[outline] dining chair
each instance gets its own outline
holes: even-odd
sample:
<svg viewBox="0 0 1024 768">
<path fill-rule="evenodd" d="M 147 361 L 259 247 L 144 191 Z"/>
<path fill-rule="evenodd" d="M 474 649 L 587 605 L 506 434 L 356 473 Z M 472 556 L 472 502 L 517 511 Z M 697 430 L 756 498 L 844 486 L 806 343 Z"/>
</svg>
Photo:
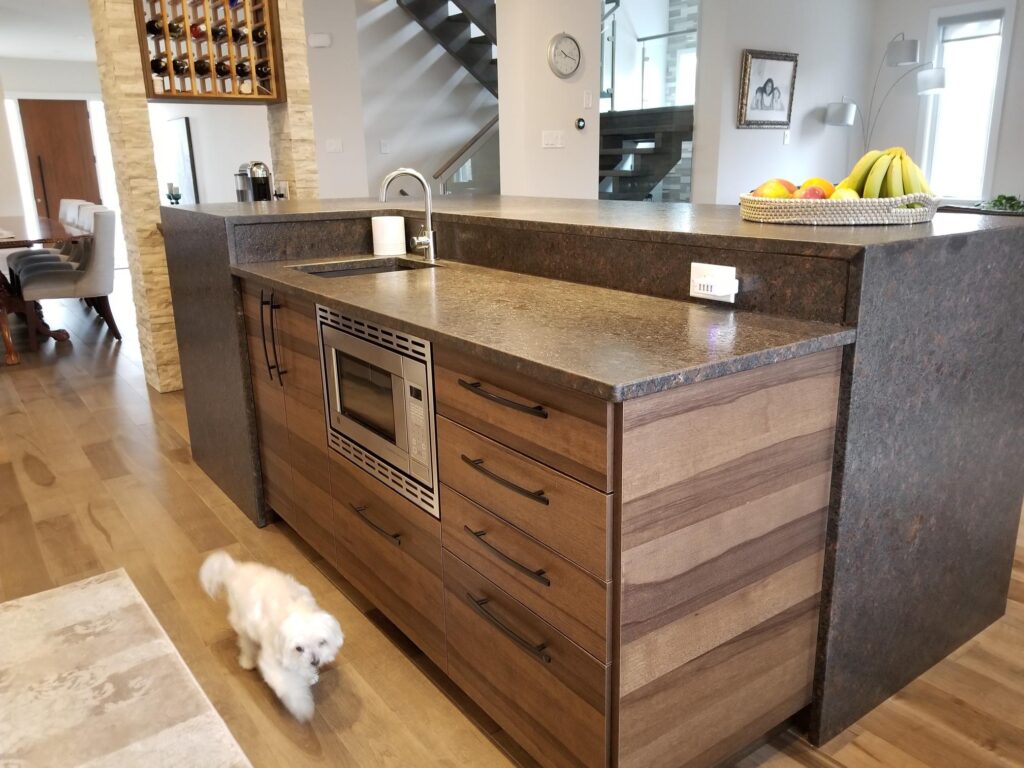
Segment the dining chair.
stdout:
<svg viewBox="0 0 1024 768">
<path fill-rule="evenodd" d="M 19 272 L 21 293 L 25 303 L 29 335 L 29 348 L 34 351 L 38 349 L 37 327 L 38 315 L 36 302 L 47 299 L 82 298 L 102 317 L 114 337 L 120 341 L 122 337 L 113 316 L 108 297 L 113 289 L 116 224 L 116 213 L 99 205 L 84 213 L 83 223 L 91 224 L 93 236 L 82 240 L 86 244 L 79 267 L 70 269 L 63 263 L 43 263 L 25 266 Z"/>
<path fill-rule="evenodd" d="M 13 285 L 17 285 L 19 272 L 26 264 L 64 262 L 77 268 L 78 254 L 73 239 L 64 243 L 61 248 L 36 248 L 15 250 L 7 254 L 7 268 L 9 279 Z M 59 216 L 62 224 L 74 234 L 83 234 L 88 232 L 83 223 L 83 217 L 90 207 L 99 207 L 82 199 L 61 199 Z"/>
</svg>

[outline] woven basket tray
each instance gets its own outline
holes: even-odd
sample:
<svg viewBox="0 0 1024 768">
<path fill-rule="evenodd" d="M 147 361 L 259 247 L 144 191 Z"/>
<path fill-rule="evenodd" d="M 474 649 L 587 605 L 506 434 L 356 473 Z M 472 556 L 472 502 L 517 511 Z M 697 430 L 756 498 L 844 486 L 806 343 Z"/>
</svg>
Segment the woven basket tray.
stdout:
<svg viewBox="0 0 1024 768">
<path fill-rule="evenodd" d="M 844 200 L 775 198 L 767 198 L 744 194 L 740 197 L 741 216 L 746 220 L 756 222 L 819 225 L 868 225 L 911 224 L 931 221 L 937 210 L 939 199 L 923 192 L 898 197 Z M 912 203 L 918 203 L 923 207 L 913 208 L 904 207 Z"/>
</svg>

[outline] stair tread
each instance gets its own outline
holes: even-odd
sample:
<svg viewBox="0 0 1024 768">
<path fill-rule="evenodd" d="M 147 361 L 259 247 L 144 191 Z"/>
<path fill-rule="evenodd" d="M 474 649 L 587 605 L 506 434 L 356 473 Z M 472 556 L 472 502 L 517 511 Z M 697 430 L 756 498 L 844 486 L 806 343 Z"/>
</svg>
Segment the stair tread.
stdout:
<svg viewBox="0 0 1024 768">
<path fill-rule="evenodd" d="M 607 177 L 638 177 L 644 174 L 640 169 L 611 169 L 609 170 L 604 170 L 600 171 L 600 175 Z"/>
<path fill-rule="evenodd" d="M 630 154 L 653 154 L 658 151 L 659 147 L 652 147 L 632 148 L 623 147 L 619 148 L 607 148 L 599 150 L 601 155 L 613 155 L 611 156 Z"/>
</svg>

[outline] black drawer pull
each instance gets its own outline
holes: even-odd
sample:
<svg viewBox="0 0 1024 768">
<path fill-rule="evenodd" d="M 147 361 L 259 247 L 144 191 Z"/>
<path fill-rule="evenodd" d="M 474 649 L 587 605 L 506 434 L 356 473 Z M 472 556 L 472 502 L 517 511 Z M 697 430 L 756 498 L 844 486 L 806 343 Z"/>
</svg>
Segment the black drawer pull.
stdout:
<svg viewBox="0 0 1024 768">
<path fill-rule="evenodd" d="M 481 382 L 469 382 L 463 379 L 459 378 L 458 385 L 486 399 L 504 406 L 536 417 L 545 419 L 548 418 L 548 413 L 542 405 L 530 406 L 508 399 L 484 390 Z"/>
<path fill-rule="evenodd" d="M 489 549 L 498 558 L 526 576 L 540 583 L 546 587 L 550 587 L 551 583 L 549 578 L 545 576 L 545 571 L 542 569 L 533 570 L 515 560 L 485 540 L 486 532 L 482 530 L 476 531 L 472 530 L 469 526 L 464 526 L 465 531 L 475 537 L 477 541 Z"/>
<path fill-rule="evenodd" d="M 366 514 L 367 506 L 357 506 L 350 503 L 349 506 L 360 518 L 364 522 L 376 532 L 398 547 L 401 545 L 401 534 L 397 533 L 392 534 L 372 521 Z"/>
<path fill-rule="evenodd" d="M 471 593 L 467 592 L 466 597 L 471 607 L 481 616 L 534 658 L 543 663 L 549 663 L 553 660 L 546 650 L 546 644 L 535 645 L 520 636 L 485 608 L 490 598 L 475 598 Z"/>
<path fill-rule="evenodd" d="M 282 377 L 287 371 L 280 366 L 277 349 L 276 330 L 276 322 L 275 324 L 276 310 L 282 306 L 274 301 L 274 291 L 272 290 L 270 294 L 269 308 L 271 339 L 271 348 L 274 359 L 274 363 L 272 367 L 276 371 L 279 385 L 283 387 L 283 381 Z"/>
<path fill-rule="evenodd" d="M 271 301 L 264 299 L 264 290 L 261 288 L 260 299 L 260 328 L 263 353 L 267 370 L 268 378 L 273 382 L 273 368 L 271 365 L 267 346 L 266 327 L 264 308 L 271 306 Z"/>
<path fill-rule="evenodd" d="M 520 486 L 502 477 L 491 471 L 484 466 L 484 459 L 471 459 L 462 453 L 461 458 L 464 462 L 495 482 L 512 491 L 525 497 L 544 505 L 549 505 L 550 501 L 543 489 L 535 491 L 531 491 Z"/>
</svg>

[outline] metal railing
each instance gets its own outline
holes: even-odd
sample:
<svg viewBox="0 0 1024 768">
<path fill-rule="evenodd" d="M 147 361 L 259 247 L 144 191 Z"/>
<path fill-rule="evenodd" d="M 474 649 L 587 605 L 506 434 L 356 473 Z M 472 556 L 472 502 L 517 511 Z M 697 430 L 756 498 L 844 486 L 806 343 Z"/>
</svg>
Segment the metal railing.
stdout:
<svg viewBox="0 0 1024 768">
<path fill-rule="evenodd" d="M 468 140 L 456 150 L 433 174 L 433 180 L 440 182 L 441 194 L 448 194 L 447 186 L 450 178 L 463 164 L 465 160 L 489 139 L 497 129 L 499 117 L 496 115 L 490 120 Z"/>
</svg>

